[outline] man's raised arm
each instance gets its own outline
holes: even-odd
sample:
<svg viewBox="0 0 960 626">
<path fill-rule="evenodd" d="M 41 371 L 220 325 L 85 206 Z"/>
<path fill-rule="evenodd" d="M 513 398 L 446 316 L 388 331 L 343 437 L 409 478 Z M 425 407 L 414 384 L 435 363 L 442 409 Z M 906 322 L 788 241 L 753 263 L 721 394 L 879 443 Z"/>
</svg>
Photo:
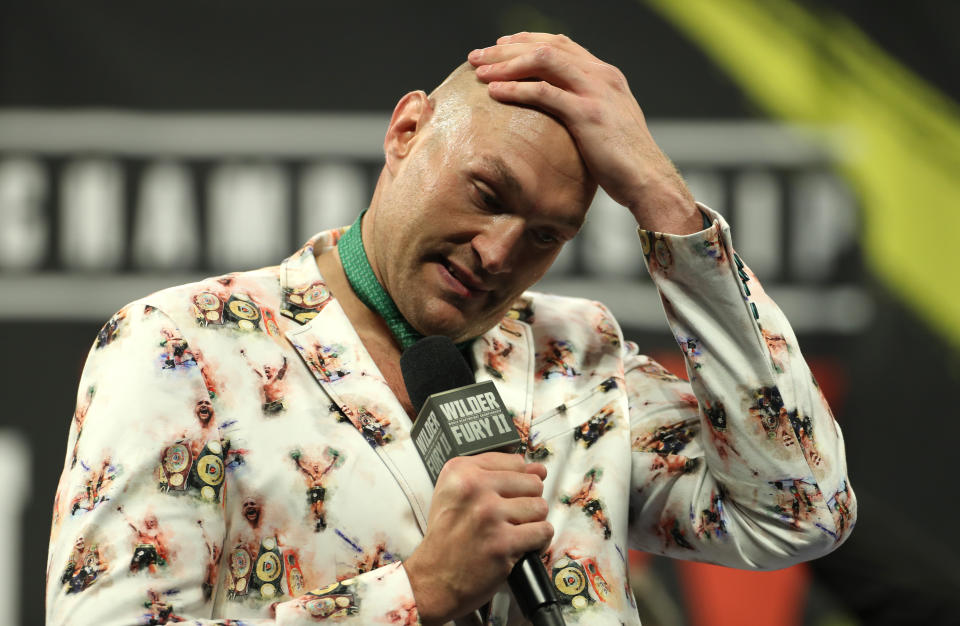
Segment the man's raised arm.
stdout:
<svg viewBox="0 0 960 626">
<path fill-rule="evenodd" d="M 636 547 L 677 557 L 751 568 L 777 568 L 825 554 L 847 537 L 856 517 L 856 503 L 847 479 L 842 435 L 801 354 L 790 325 L 733 248 L 728 226 L 720 216 L 695 202 L 675 168 L 652 139 L 641 110 L 620 71 L 561 34 L 521 33 L 498 39 L 496 46 L 472 51 L 468 58 L 495 100 L 536 107 L 557 117 L 569 130 L 590 173 L 611 198 L 631 211 L 637 222 L 648 269 L 660 294 L 670 327 L 686 360 L 690 383 L 679 380 L 628 343 L 625 358 L 633 440 L 631 540 Z"/>
</svg>

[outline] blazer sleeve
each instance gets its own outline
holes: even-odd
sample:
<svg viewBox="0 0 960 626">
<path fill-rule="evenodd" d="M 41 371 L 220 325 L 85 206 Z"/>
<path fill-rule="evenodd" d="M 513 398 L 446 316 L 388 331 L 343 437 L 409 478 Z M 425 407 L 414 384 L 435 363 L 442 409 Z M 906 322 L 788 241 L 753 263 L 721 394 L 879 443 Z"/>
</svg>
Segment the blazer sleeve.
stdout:
<svg viewBox="0 0 960 626">
<path fill-rule="evenodd" d="M 751 569 L 773 569 L 817 557 L 830 551 L 848 537 L 856 519 L 856 502 L 847 477 L 842 433 L 803 357 L 788 321 L 732 247 L 729 228 L 721 216 L 701 206 L 711 225 L 692 235 L 678 236 L 639 230 L 648 270 L 658 290 L 670 328 L 685 360 L 689 384 L 675 376 L 625 342 L 625 371 L 630 407 L 632 448 L 631 547 L 675 557 Z"/>
<path fill-rule="evenodd" d="M 157 308 L 140 301 L 123 308 L 102 328 L 89 354 L 81 377 L 77 407 L 70 430 L 64 467 L 56 493 L 47 569 L 46 606 L 47 624 L 94 625 L 165 624 L 189 620 L 193 624 L 224 624 L 224 619 L 214 619 L 216 599 L 226 576 L 224 503 L 231 493 L 224 468 L 225 444 L 213 419 L 206 426 L 194 416 L 198 406 L 211 397 L 193 352 L 172 319 Z M 262 619 L 243 618 L 243 624 L 306 625 L 333 616 L 340 623 L 366 623 L 417 620 L 413 594 L 401 563 L 394 563 L 266 607 Z M 171 472 L 157 471 L 165 463 Z M 184 459 L 197 459 L 189 468 Z"/>
</svg>

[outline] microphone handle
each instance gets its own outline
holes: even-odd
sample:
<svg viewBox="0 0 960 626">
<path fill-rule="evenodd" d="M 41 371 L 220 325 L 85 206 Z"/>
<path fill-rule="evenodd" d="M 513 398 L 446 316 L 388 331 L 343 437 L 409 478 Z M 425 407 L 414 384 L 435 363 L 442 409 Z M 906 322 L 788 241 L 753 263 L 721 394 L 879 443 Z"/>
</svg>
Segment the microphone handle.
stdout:
<svg viewBox="0 0 960 626">
<path fill-rule="evenodd" d="M 556 592 L 553 585 L 537 552 L 532 551 L 525 554 L 515 565 L 508 577 L 508 582 L 512 592 L 524 616 L 533 622 L 534 626 L 565 626 Z"/>
<path fill-rule="evenodd" d="M 535 613 L 531 616 L 531 620 L 534 626 L 566 626 L 559 604 L 547 604 L 538 608 Z"/>
</svg>

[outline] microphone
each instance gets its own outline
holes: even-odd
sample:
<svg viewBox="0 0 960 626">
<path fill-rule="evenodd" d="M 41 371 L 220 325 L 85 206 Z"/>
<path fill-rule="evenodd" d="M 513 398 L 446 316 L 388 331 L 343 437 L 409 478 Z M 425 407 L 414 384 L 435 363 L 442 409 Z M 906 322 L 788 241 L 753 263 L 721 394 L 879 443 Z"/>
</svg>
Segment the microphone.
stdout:
<svg viewBox="0 0 960 626">
<path fill-rule="evenodd" d="M 451 458 L 491 451 L 515 452 L 522 440 L 492 381 L 476 383 L 472 370 L 451 339 L 443 336 L 430 336 L 420 340 L 406 349 L 401 356 L 401 371 L 411 401 L 418 415 L 410 434 L 434 484 L 444 463 Z M 564 626 L 557 594 L 537 553 L 532 551 L 525 554 L 516 564 L 508 577 L 508 583 L 524 616 L 536 626 Z"/>
</svg>

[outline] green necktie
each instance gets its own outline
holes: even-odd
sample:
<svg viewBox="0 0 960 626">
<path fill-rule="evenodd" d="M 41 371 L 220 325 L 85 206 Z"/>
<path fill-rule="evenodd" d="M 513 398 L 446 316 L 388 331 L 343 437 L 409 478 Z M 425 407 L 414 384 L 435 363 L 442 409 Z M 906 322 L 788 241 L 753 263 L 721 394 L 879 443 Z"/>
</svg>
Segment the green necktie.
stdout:
<svg viewBox="0 0 960 626">
<path fill-rule="evenodd" d="M 341 237 L 337 245 L 341 262 L 349 283 L 356 294 L 366 306 L 380 315 L 402 348 L 405 349 L 423 337 L 406 320 L 399 311 L 391 297 L 377 279 L 369 262 L 362 240 L 361 224 L 365 209 Z"/>
</svg>

